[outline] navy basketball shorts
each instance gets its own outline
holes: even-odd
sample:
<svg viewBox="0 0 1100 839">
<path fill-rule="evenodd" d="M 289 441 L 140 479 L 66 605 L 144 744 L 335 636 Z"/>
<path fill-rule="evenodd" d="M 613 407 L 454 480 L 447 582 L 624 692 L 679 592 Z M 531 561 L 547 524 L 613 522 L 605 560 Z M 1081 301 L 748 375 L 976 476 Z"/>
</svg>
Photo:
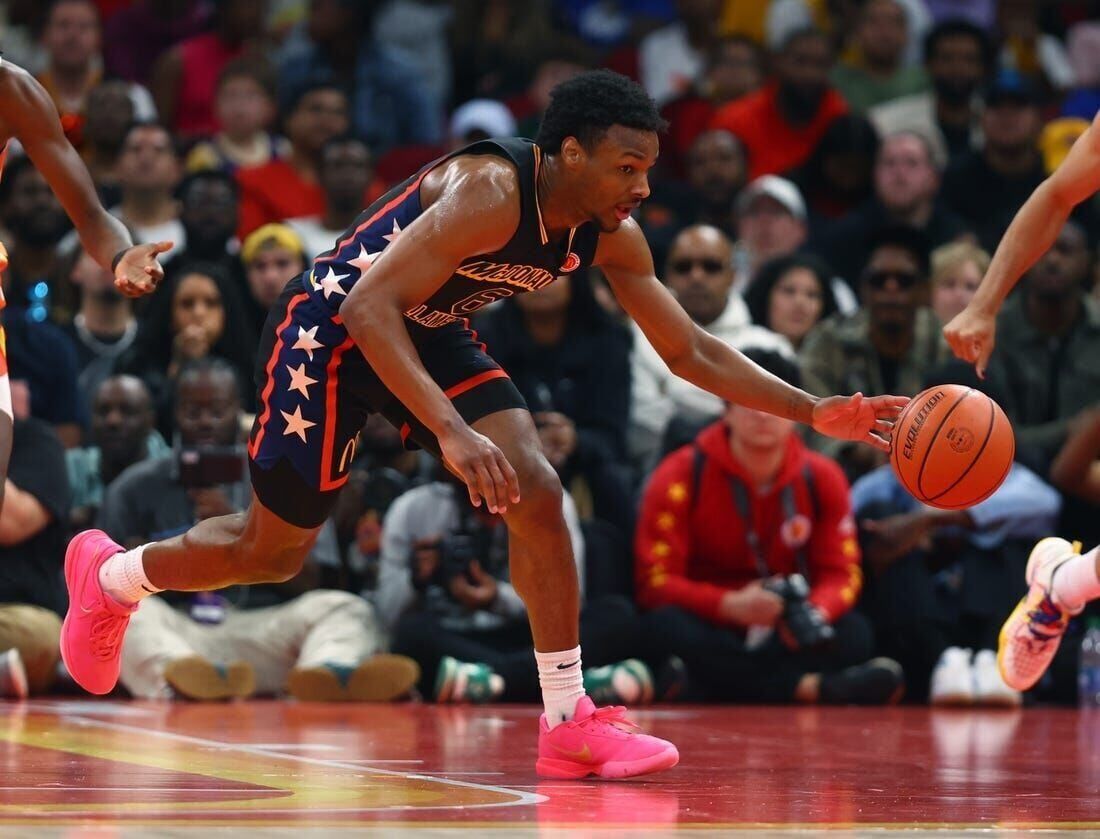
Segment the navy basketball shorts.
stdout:
<svg viewBox="0 0 1100 839">
<path fill-rule="evenodd" d="M 409 448 L 417 445 L 440 457 L 438 440 L 381 382 L 346 331 L 338 315 L 307 291 L 300 276 L 289 283 L 269 314 L 261 337 L 256 366 L 257 410 L 248 445 L 252 485 L 261 504 L 289 523 L 302 528 L 316 528 L 326 520 L 348 476 L 358 435 L 370 413 L 380 413 L 399 429 Z M 422 364 L 468 424 L 499 411 L 527 406 L 514 384 L 463 322 L 431 330 L 419 330 L 417 348 Z"/>
</svg>

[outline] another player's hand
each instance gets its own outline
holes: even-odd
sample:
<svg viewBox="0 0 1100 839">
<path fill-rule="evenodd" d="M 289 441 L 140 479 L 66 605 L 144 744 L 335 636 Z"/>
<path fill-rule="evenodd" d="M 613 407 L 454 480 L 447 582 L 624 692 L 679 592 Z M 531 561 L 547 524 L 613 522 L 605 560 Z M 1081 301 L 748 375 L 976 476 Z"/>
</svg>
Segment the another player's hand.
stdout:
<svg viewBox="0 0 1100 839">
<path fill-rule="evenodd" d="M 995 344 L 996 318 L 995 314 L 969 306 L 951 320 L 944 328 L 943 333 L 951 349 L 957 357 L 975 365 L 978 376 L 984 378 L 989 359 Z"/>
<path fill-rule="evenodd" d="M 883 451 L 889 452 L 894 423 L 901 412 L 910 401 L 908 397 L 888 396 L 864 397 L 860 392 L 850 396 L 837 396 L 820 399 L 814 407 L 812 422 L 813 428 L 820 433 L 840 439 L 861 441 Z"/>
<path fill-rule="evenodd" d="M 513 468 L 499 448 L 488 438 L 467 425 L 439 438 L 441 453 L 445 464 L 466 483 L 471 503 L 476 507 L 480 507 L 483 499 L 490 513 L 505 513 L 509 504 L 520 502 L 520 491 L 517 477 Z"/>
<path fill-rule="evenodd" d="M 156 257 L 171 250 L 173 246 L 172 242 L 163 241 L 154 243 L 136 245 L 126 250 L 115 269 L 115 285 L 119 292 L 128 297 L 139 297 L 153 291 L 164 277 L 163 269 Z"/>
</svg>

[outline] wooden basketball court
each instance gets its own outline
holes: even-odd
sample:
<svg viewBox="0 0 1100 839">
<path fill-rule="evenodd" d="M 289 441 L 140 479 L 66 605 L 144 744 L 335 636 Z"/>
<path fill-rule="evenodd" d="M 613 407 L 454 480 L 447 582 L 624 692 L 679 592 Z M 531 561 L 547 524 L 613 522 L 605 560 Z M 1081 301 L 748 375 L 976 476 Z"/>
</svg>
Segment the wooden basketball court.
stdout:
<svg viewBox="0 0 1100 839">
<path fill-rule="evenodd" d="M 999 834 L 1100 830 L 1100 714 L 1060 708 L 1005 711 L 708 707 L 668 707 L 635 714 L 641 724 L 681 746 L 681 766 L 652 778 L 618 782 L 539 782 L 533 771 L 537 709 L 529 706 L 321 705 L 268 702 L 202 704 L 41 700 L 0 706 L 0 836 L 92 837 L 245 835 L 310 837 L 356 834 L 370 827 L 387 836 L 602 836 L 615 827 L 629 835 L 731 834 L 777 835 L 993 832 Z"/>
</svg>

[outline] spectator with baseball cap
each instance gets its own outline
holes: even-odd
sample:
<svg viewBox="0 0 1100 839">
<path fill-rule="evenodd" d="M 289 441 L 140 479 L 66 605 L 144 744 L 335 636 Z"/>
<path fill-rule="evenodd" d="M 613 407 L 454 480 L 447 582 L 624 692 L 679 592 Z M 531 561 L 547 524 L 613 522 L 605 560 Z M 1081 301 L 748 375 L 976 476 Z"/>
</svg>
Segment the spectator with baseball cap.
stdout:
<svg viewBox="0 0 1100 839">
<path fill-rule="evenodd" d="M 793 182 L 775 175 L 765 175 L 751 182 L 741 193 L 737 202 L 738 221 L 737 226 L 738 239 L 734 254 L 735 277 L 734 292 L 743 293 L 760 265 L 768 260 L 793 254 L 806 244 L 808 233 L 806 205 L 798 188 Z M 834 278 L 831 286 L 841 312 L 853 312 L 859 307 L 855 296 L 845 283 Z"/>
</svg>

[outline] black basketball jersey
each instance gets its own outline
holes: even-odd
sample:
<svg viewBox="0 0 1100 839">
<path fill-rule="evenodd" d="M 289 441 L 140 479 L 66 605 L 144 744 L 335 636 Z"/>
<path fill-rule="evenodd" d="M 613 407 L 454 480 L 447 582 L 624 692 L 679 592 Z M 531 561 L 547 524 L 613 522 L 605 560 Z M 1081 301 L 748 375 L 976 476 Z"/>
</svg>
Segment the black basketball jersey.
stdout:
<svg viewBox="0 0 1100 839">
<path fill-rule="evenodd" d="M 519 137 L 480 141 L 430 163 L 368 207 L 330 250 L 319 256 L 305 286 L 315 295 L 321 295 L 330 307 L 338 308 L 343 297 L 383 250 L 422 213 L 419 188 L 424 177 L 439 164 L 458 155 L 494 155 L 510 161 L 518 170 L 521 210 L 519 225 L 511 239 L 499 250 L 465 259 L 450 278 L 425 302 L 405 312 L 413 338 L 427 337 L 424 331 L 464 321 L 470 314 L 494 301 L 543 288 L 560 276 L 591 265 L 599 238 L 599 230 L 591 221 L 571 230 L 559 241 L 550 241 L 543 223 L 536 186 L 543 155 L 536 143 Z"/>
</svg>

